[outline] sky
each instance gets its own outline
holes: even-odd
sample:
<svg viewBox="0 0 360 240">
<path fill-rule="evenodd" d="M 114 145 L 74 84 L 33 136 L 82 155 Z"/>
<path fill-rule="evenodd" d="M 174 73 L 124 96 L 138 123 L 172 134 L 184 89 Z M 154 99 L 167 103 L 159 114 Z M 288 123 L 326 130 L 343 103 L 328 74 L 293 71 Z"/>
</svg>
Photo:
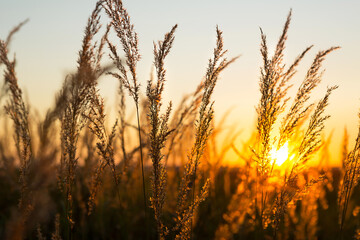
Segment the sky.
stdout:
<svg viewBox="0 0 360 240">
<path fill-rule="evenodd" d="M 239 59 L 222 73 L 214 93 L 215 107 L 217 120 L 230 108 L 229 125 L 243 131 L 241 139 L 246 139 L 253 128 L 256 118 L 255 108 L 259 101 L 259 82 L 261 59 L 259 48 L 260 44 L 260 26 L 268 38 L 269 49 L 273 50 L 281 33 L 288 12 L 291 8 L 293 12 L 285 54 L 285 62 L 290 64 L 297 55 L 308 46 L 314 44 L 313 48 L 303 61 L 296 76 L 293 80 L 293 87 L 290 93 L 290 97 L 294 95 L 314 57 L 318 51 L 334 46 L 341 46 L 341 49 L 329 55 L 324 63 L 325 71 L 322 82 L 314 92 L 312 101 L 317 101 L 324 95 L 327 86 L 340 85 L 331 97 L 327 113 L 332 115 L 326 125 L 326 135 L 333 133 L 332 147 L 337 153 L 340 148 L 340 143 L 345 125 L 350 133 L 350 143 L 356 137 L 358 126 L 358 111 L 360 107 L 360 77 L 359 73 L 360 65 L 360 0 L 319 0 L 315 1 L 275 0 L 270 1 L 266 0 L 243 1 L 237 0 L 184 0 L 180 1 L 168 0 L 123 0 L 139 36 L 139 46 L 142 57 L 138 69 L 143 92 L 151 70 L 153 58 L 152 52 L 153 42 L 162 39 L 164 35 L 174 24 L 178 24 L 174 45 L 170 54 L 166 60 L 167 78 L 165 93 L 165 100 L 173 100 L 175 105 L 184 94 L 192 92 L 200 82 L 205 73 L 208 60 L 215 45 L 215 29 L 217 24 L 223 32 L 224 42 L 229 57 L 241 55 Z M 76 69 L 77 54 L 81 46 L 84 27 L 96 1 L 84 0 L 69 1 L 29 0 L 0 0 L 0 38 L 4 39 L 9 31 L 20 22 L 28 18 L 30 20 L 15 37 L 11 45 L 11 54 L 16 54 L 19 83 L 32 107 L 43 113 L 54 103 L 54 95 L 60 88 L 63 81 L 68 73 Z M 114 104 L 117 84 L 115 80 L 107 79 L 100 84 L 102 94 L 107 101 L 109 108 Z M 109 20 L 103 15 L 103 23 Z"/>
</svg>

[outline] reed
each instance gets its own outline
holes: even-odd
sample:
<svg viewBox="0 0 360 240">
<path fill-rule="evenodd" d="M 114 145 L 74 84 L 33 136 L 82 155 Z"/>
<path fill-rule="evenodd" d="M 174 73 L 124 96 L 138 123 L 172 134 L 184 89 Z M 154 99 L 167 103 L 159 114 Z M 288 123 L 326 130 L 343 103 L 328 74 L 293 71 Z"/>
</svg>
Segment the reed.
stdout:
<svg viewBox="0 0 360 240">
<path fill-rule="evenodd" d="M 354 188 L 358 185 L 359 179 L 358 164 L 360 145 L 360 129 L 356 138 L 354 147 L 348 154 L 343 163 L 343 172 L 344 170 L 343 177 L 341 187 L 338 198 L 339 212 L 340 235 L 340 239 L 344 239 L 343 233 L 350 200 L 353 193 Z M 346 140 L 346 133 L 345 135 L 345 142 Z M 346 145 L 346 141 L 344 147 L 344 149 Z M 360 113 L 359 116 L 360 118 Z"/>
<path fill-rule="evenodd" d="M 74 226 L 73 216 L 73 196 L 74 186 L 76 179 L 76 169 L 78 164 L 77 149 L 79 136 L 81 131 L 86 124 L 87 119 L 86 116 L 92 103 L 91 99 L 94 93 L 98 78 L 105 72 L 101 68 L 100 63 L 102 56 L 102 52 L 105 40 L 102 41 L 98 47 L 92 40 L 101 28 L 100 21 L 101 1 L 99 1 L 88 20 L 82 44 L 82 48 L 79 52 L 77 72 L 66 79 L 62 93 L 66 95 L 66 101 L 65 106 L 61 115 L 61 146 L 62 150 L 60 176 L 60 185 L 65 195 L 65 213 L 68 224 L 68 238 L 72 239 L 72 230 Z"/>
<path fill-rule="evenodd" d="M 141 168 L 142 184 L 144 204 L 144 210 L 146 220 L 147 218 L 147 200 L 145 182 L 144 166 L 143 147 L 141 132 L 139 105 L 139 98 L 140 84 L 137 77 L 137 64 L 140 59 L 140 56 L 138 46 L 138 36 L 134 29 L 134 25 L 130 22 L 130 17 L 125 9 L 121 0 L 103 0 L 103 6 L 107 14 L 111 20 L 111 24 L 119 39 L 125 54 L 125 64 L 121 59 L 115 46 L 109 41 L 107 41 L 111 54 L 110 56 L 119 73 L 110 72 L 110 74 L 120 81 L 122 86 L 128 90 L 135 103 L 137 120 L 137 125 L 139 141 L 140 158 Z M 126 68 L 127 67 L 131 76 L 128 76 Z"/>
<path fill-rule="evenodd" d="M 153 164 L 152 195 L 150 199 L 150 204 L 154 211 L 155 219 L 157 223 L 157 230 L 159 235 L 159 239 L 165 239 L 165 237 L 168 233 L 168 230 L 163 223 L 162 214 L 166 193 L 166 187 L 167 175 L 165 165 L 163 162 L 164 155 L 163 157 L 162 151 L 165 146 L 166 141 L 171 131 L 168 126 L 169 119 L 172 105 L 170 102 L 164 115 L 160 115 L 160 113 L 162 102 L 162 93 L 164 89 L 166 71 L 164 68 L 164 62 L 165 58 L 169 53 L 174 40 L 174 35 L 177 25 L 175 25 L 169 33 L 165 34 L 164 41 L 159 41 L 156 45 L 154 42 L 154 63 L 156 71 L 156 75 L 157 79 L 155 84 L 150 80 L 148 81 L 147 88 L 147 95 L 149 103 L 149 116 L 151 128 L 149 135 L 149 153 Z"/>
</svg>

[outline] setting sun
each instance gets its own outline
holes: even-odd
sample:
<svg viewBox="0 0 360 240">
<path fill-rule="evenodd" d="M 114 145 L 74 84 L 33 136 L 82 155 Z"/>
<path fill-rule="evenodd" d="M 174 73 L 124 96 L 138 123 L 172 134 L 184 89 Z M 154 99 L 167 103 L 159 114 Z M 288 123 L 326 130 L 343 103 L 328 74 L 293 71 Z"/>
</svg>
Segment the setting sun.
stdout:
<svg viewBox="0 0 360 240">
<path fill-rule="evenodd" d="M 289 154 L 288 143 L 287 141 L 284 145 L 277 150 L 276 149 L 272 149 L 270 152 L 270 157 L 274 160 L 276 165 L 279 166 L 280 166 L 289 158 Z M 290 156 L 290 159 L 294 158 L 292 157 L 294 156 Z"/>
</svg>

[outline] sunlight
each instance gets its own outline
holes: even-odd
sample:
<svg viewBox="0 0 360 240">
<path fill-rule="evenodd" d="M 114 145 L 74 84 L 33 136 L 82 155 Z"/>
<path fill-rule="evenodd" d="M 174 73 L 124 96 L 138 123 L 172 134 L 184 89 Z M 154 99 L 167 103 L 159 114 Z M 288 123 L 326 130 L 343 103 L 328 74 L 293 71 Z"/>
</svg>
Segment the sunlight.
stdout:
<svg viewBox="0 0 360 240">
<path fill-rule="evenodd" d="M 276 150 L 277 149 L 272 149 L 270 152 L 270 157 L 274 160 L 276 165 L 279 166 L 280 166 L 289 158 L 289 154 L 288 143 L 287 141 L 280 149 Z M 294 156 L 290 156 L 290 161 L 293 157 Z"/>
</svg>

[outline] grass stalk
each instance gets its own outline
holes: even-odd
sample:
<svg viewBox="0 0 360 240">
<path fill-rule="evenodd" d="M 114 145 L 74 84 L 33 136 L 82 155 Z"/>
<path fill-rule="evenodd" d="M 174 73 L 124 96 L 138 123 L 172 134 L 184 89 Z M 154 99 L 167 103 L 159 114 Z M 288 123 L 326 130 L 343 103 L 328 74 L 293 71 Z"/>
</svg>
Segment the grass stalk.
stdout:
<svg viewBox="0 0 360 240">
<path fill-rule="evenodd" d="M 143 154 L 143 149 L 141 133 L 141 129 L 139 111 L 139 107 L 137 103 L 136 106 L 136 110 L 137 122 L 137 126 L 139 141 L 140 162 L 142 181 L 142 189 L 144 201 L 144 208 L 145 218 L 147 222 L 148 220 L 147 207 L 147 201 L 145 183 L 145 179 Z"/>
</svg>

